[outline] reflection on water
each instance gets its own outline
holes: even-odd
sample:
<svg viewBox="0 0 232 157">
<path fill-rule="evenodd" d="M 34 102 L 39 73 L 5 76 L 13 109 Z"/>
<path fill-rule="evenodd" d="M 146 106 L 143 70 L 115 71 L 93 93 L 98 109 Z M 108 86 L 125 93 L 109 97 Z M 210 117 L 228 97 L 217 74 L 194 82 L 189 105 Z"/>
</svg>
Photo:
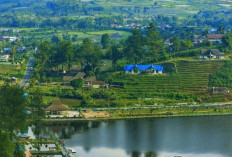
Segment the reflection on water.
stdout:
<svg viewBox="0 0 232 157">
<path fill-rule="evenodd" d="M 212 116 L 210 117 L 197 117 L 165 118 L 130 120 L 111 121 L 103 122 L 80 122 L 54 126 L 45 127 L 39 132 L 45 135 L 55 136 L 59 138 L 65 139 L 66 146 L 76 148 L 78 154 L 82 157 L 126 157 L 171 157 L 175 156 L 190 157 L 217 157 L 232 156 L 232 116 Z"/>
</svg>

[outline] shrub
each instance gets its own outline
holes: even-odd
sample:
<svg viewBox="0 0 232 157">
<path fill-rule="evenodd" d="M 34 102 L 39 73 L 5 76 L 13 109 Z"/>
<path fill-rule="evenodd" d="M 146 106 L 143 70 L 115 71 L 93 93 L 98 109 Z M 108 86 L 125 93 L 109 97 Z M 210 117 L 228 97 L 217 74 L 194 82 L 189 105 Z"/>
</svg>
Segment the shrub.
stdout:
<svg viewBox="0 0 232 157">
<path fill-rule="evenodd" d="M 82 87 L 84 83 L 82 79 L 74 79 L 76 80 L 72 80 L 70 83 L 71 86 L 75 89 L 81 88 Z"/>
</svg>

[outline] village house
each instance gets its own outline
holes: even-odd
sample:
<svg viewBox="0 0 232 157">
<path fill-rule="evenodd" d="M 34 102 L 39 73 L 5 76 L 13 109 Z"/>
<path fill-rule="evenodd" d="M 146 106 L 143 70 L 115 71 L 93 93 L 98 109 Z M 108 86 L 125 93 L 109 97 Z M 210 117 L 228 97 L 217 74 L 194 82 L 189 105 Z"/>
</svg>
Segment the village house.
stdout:
<svg viewBox="0 0 232 157">
<path fill-rule="evenodd" d="M 163 66 L 159 65 L 128 65 L 124 67 L 124 69 L 126 73 L 137 74 L 155 74 L 159 73 L 159 74 L 163 73 L 163 68 L 164 70 Z"/>
<path fill-rule="evenodd" d="M 214 43 L 221 43 L 222 41 L 223 34 L 208 34 L 206 37 L 208 40 Z"/>
<path fill-rule="evenodd" d="M 67 85 L 67 86 L 71 84 L 69 83 L 73 80 L 78 79 L 83 79 L 83 78 L 86 74 L 83 72 L 78 72 L 77 74 L 73 76 L 74 75 L 68 76 L 63 76 L 63 85 Z"/>
<path fill-rule="evenodd" d="M 137 23 L 136 23 L 132 23 L 129 25 L 133 28 L 140 27 L 142 25 Z"/>
<path fill-rule="evenodd" d="M 228 89 L 225 87 L 213 87 L 212 93 L 215 94 L 226 94 L 230 93 L 229 89 Z"/>
<path fill-rule="evenodd" d="M 219 52 L 219 50 L 217 49 L 202 49 L 200 52 L 200 59 L 224 59 L 225 55 L 224 53 Z"/>
<path fill-rule="evenodd" d="M 107 86 L 106 83 L 103 81 L 93 81 L 92 84 L 92 88 L 108 88 L 108 84 Z"/>
<path fill-rule="evenodd" d="M 92 86 L 92 84 L 95 80 L 96 82 L 96 77 L 94 76 L 91 76 L 84 78 L 84 87 L 88 87 Z"/>
<path fill-rule="evenodd" d="M 52 104 L 48 106 L 45 110 L 46 112 L 46 114 L 53 115 L 59 115 L 61 111 L 67 111 L 71 109 L 67 106 L 61 103 L 62 102 L 58 99 L 54 99 L 56 100 L 53 100 Z"/>
<path fill-rule="evenodd" d="M 3 53 L 10 53 L 11 52 L 11 48 L 3 48 Z"/>
<path fill-rule="evenodd" d="M 203 42 L 204 40 L 205 38 L 206 40 L 206 36 L 196 35 L 194 35 L 193 40 L 194 45 L 195 44 L 199 44 Z"/>
<path fill-rule="evenodd" d="M 1 36 L 0 39 L 3 41 L 8 41 L 13 42 L 17 40 L 18 39 L 20 39 L 18 37 L 14 36 Z"/>
<path fill-rule="evenodd" d="M 9 60 L 9 55 L 0 55 L 0 62 L 8 62 Z"/>
<path fill-rule="evenodd" d="M 24 47 L 19 47 L 18 50 L 18 52 L 22 52 L 26 50 L 26 48 Z"/>
<path fill-rule="evenodd" d="M 113 28 L 117 28 L 118 25 L 116 24 L 110 24 L 110 27 Z"/>
<path fill-rule="evenodd" d="M 173 44 L 172 42 L 171 44 L 170 38 L 166 38 L 168 39 L 164 40 L 164 44 L 168 46 L 174 45 Z"/>
<path fill-rule="evenodd" d="M 12 83 L 16 83 L 17 82 L 17 78 L 15 77 L 11 77 L 10 80 Z"/>
</svg>

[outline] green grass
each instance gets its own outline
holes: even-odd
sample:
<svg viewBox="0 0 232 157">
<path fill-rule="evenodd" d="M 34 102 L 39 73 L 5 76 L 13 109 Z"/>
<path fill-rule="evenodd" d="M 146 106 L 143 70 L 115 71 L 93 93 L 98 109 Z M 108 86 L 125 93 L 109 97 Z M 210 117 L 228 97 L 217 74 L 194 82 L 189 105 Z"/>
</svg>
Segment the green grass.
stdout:
<svg viewBox="0 0 232 157">
<path fill-rule="evenodd" d="M 26 68 L 28 61 L 28 59 L 26 59 L 22 65 L 18 65 L 6 64 L 0 64 L 0 77 L 1 79 L 0 84 L 5 83 L 3 82 L 9 79 L 9 78 L 14 77 L 18 78 L 18 82 L 22 79 L 25 73 Z"/>
</svg>

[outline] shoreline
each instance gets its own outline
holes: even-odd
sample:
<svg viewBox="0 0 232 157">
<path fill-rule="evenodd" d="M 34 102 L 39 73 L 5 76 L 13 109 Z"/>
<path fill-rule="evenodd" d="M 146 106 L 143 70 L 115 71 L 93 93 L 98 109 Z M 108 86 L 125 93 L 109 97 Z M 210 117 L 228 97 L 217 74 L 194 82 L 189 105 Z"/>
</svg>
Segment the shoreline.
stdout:
<svg viewBox="0 0 232 157">
<path fill-rule="evenodd" d="M 232 111 L 230 112 L 212 113 L 204 113 L 202 114 L 198 113 L 194 114 L 183 114 L 165 115 L 161 115 L 143 116 L 133 116 L 121 117 L 117 117 L 99 118 L 84 118 L 66 119 L 44 119 L 42 120 L 46 123 L 61 122 L 78 122 L 95 121 L 103 121 L 120 120 L 127 120 L 140 119 L 144 119 L 161 118 L 167 118 L 184 117 L 195 117 L 212 116 L 225 116 L 232 115 Z"/>
</svg>

